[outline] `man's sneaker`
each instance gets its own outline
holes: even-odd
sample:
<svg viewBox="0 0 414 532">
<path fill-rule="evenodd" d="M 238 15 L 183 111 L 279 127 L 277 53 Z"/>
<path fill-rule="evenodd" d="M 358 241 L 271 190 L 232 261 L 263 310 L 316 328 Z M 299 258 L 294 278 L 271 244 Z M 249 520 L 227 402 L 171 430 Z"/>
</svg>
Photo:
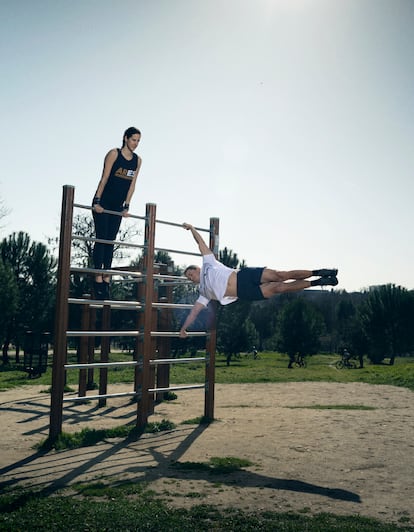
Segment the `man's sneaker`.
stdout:
<svg viewBox="0 0 414 532">
<path fill-rule="evenodd" d="M 313 275 L 321 277 L 336 277 L 338 272 L 338 269 L 319 269 L 317 270 L 313 270 Z"/>
<path fill-rule="evenodd" d="M 328 276 L 326 277 L 321 277 L 321 279 L 319 279 L 319 286 L 336 286 L 338 283 L 338 279 L 334 276 Z"/>
</svg>

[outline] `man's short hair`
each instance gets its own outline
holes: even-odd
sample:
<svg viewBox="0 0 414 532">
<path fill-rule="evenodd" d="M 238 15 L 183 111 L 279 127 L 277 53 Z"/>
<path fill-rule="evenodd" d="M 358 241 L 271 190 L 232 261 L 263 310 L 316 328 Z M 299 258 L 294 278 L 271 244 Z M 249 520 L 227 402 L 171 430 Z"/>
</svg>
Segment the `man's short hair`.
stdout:
<svg viewBox="0 0 414 532">
<path fill-rule="evenodd" d="M 184 272 L 184 275 L 186 275 L 187 271 L 190 270 L 197 270 L 198 267 L 195 265 L 191 265 L 187 266 L 187 267 Z"/>
</svg>

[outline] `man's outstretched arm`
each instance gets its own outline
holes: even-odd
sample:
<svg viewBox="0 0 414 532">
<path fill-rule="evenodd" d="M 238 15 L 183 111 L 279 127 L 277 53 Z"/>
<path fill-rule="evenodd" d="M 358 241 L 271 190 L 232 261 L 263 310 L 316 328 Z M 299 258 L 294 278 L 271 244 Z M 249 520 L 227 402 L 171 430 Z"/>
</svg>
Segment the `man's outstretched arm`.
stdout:
<svg viewBox="0 0 414 532">
<path fill-rule="evenodd" d="M 206 243 L 202 237 L 198 232 L 192 225 L 187 223 L 183 223 L 183 227 L 188 230 L 190 230 L 193 236 L 199 247 L 200 252 L 203 256 L 204 255 L 212 254 L 212 250 L 208 247 Z"/>
<path fill-rule="evenodd" d="M 186 330 L 195 320 L 200 312 L 206 307 L 202 304 L 201 303 L 196 301 L 185 321 L 180 330 L 180 337 L 183 338 L 187 337 L 187 333 Z"/>
</svg>

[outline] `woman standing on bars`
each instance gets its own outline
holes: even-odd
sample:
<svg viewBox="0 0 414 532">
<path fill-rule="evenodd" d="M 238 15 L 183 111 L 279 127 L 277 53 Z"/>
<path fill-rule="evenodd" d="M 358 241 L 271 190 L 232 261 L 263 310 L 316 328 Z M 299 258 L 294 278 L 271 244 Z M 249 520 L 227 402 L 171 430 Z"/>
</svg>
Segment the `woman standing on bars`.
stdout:
<svg viewBox="0 0 414 532">
<path fill-rule="evenodd" d="M 105 157 L 103 171 L 93 201 L 92 206 L 96 238 L 106 240 L 114 241 L 119 230 L 122 218 L 128 216 L 129 205 L 135 189 L 135 185 L 142 161 L 142 159 L 134 153 L 140 141 L 141 135 L 140 131 L 134 127 L 130 127 L 124 132 L 122 148 L 115 148 L 109 151 Z M 93 253 L 94 268 L 100 270 L 107 270 L 111 268 L 113 255 L 114 245 L 95 242 Z M 96 299 L 107 299 L 109 295 L 110 274 L 106 273 L 96 274 L 94 285 L 94 295 Z M 119 215 L 106 213 L 105 210 L 119 212 Z"/>
</svg>

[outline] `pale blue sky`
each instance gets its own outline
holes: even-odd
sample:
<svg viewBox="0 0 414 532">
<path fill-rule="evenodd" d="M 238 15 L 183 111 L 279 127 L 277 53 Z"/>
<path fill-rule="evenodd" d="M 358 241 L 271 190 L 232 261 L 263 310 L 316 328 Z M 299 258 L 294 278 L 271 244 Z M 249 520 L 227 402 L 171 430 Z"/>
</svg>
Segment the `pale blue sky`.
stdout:
<svg viewBox="0 0 414 532">
<path fill-rule="evenodd" d="M 38 242 L 57 234 L 63 184 L 74 184 L 76 202 L 89 203 L 98 184 L 105 152 L 120 144 L 123 131 L 132 124 L 143 131 L 138 152 L 144 160 L 130 212 L 143 215 L 146 202 L 157 203 L 157 218 L 208 227 L 210 215 L 220 217 L 220 247 L 231 247 L 249 266 L 266 265 L 277 269 L 339 267 L 341 289 L 352 291 L 389 281 L 414 290 L 413 202 L 414 134 L 414 0 L 71 0 L 0 0 L 1 118 L 1 154 L 0 195 L 11 212 L 2 222 L 1 237 L 22 229 Z M 158 231 L 157 246 L 196 251 L 189 233 L 177 228 Z M 177 255 L 177 265 L 195 260 Z"/>
</svg>

